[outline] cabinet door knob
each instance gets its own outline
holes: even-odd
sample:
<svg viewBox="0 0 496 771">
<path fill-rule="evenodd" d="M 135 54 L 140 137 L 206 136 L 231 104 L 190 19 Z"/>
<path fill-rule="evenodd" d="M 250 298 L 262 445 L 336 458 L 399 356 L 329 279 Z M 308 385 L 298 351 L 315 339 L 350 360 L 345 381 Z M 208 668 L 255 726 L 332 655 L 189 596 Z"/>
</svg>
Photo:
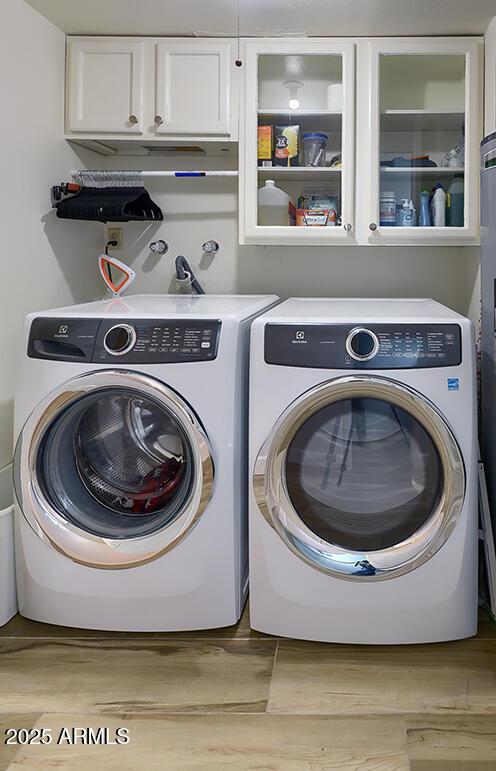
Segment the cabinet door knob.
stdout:
<svg viewBox="0 0 496 771">
<path fill-rule="evenodd" d="M 369 228 L 371 231 L 375 231 L 377 228 L 377 224 L 375 223 L 371 223 L 369 224 Z"/>
<path fill-rule="evenodd" d="M 158 126 L 162 124 L 163 123 L 163 119 L 162 116 L 158 115 L 157 114 L 154 118 L 154 123 Z"/>
<path fill-rule="evenodd" d="M 129 122 L 132 124 L 136 124 L 138 123 L 138 119 L 136 115 L 132 114 L 129 117 Z"/>
<path fill-rule="evenodd" d="M 349 232 L 350 231 L 352 230 L 352 224 L 350 223 L 346 223 L 344 226 L 345 231 Z"/>
</svg>

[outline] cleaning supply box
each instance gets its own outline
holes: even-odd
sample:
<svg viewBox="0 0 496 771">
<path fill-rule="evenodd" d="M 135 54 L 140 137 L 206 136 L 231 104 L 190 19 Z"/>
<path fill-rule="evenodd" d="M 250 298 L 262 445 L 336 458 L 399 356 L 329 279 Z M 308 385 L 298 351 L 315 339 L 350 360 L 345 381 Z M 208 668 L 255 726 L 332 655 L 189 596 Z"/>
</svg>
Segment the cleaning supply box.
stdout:
<svg viewBox="0 0 496 771">
<path fill-rule="evenodd" d="M 320 190 L 304 189 L 298 199 L 298 207 L 296 213 L 296 226 L 336 226 L 338 217 L 338 199 L 330 191 Z"/>
<path fill-rule="evenodd" d="M 277 125 L 276 128 L 275 138 L 274 165 L 281 166 L 299 166 L 299 126 L 295 125 Z"/>
<path fill-rule="evenodd" d="M 271 125 L 266 126 L 258 126 L 258 166 L 272 166 L 273 129 Z"/>
</svg>

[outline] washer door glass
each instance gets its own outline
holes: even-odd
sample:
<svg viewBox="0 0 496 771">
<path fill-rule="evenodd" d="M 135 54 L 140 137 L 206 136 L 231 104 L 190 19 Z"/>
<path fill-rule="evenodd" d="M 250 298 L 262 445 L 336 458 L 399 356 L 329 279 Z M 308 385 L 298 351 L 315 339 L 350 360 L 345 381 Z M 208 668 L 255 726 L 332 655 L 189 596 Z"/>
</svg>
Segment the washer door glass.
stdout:
<svg viewBox="0 0 496 771">
<path fill-rule="evenodd" d="M 60 515 L 84 531 L 102 537 L 126 539 L 151 534 L 168 524 L 181 513 L 190 494 L 195 473 L 192 449 L 185 430 L 166 405 L 131 388 L 103 388 L 78 399 L 56 417 L 46 432 L 39 448 L 37 460 L 37 475 L 45 496 Z"/>
<path fill-rule="evenodd" d="M 290 501 L 305 525 L 320 538 L 345 549 L 371 551 L 384 549 L 402 542 L 420 529 L 438 506 L 444 485 L 442 464 L 436 447 L 428 432 L 413 416 L 397 405 L 375 398 L 352 398 L 334 402 L 316 412 L 298 429 L 288 447 L 285 465 L 285 478 Z"/>
</svg>

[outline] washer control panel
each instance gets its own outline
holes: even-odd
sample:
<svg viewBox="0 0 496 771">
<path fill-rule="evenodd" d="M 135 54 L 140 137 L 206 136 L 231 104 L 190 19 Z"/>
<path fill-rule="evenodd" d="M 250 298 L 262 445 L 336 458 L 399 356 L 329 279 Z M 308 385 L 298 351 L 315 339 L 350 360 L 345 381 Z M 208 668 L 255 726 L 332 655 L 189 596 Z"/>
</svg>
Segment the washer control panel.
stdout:
<svg viewBox="0 0 496 771">
<path fill-rule="evenodd" d="M 28 357 L 65 361 L 80 361 L 127 364 L 170 363 L 214 360 L 217 356 L 221 327 L 221 322 L 217 320 L 185 319 L 101 319 L 49 318 L 41 317 L 33 320 L 30 330 L 28 348 Z"/>
<path fill-rule="evenodd" d="M 350 369 L 400 369 L 457 366 L 462 362 L 461 329 L 457 324 L 367 324 L 362 325 L 338 324 L 305 324 L 299 325 L 270 323 L 265 326 L 265 361 L 269 364 L 317 368 Z"/>
<path fill-rule="evenodd" d="M 172 363 L 184 361 L 208 361 L 216 358 L 221 323 L 217 321 L 201 320 L 134 320 L 112 320 L 102 320 L 97 337 L 92 361 L 99 362 L 117 360 L 121 363 L 137 364 L 146 363 Z"/>
</svg>

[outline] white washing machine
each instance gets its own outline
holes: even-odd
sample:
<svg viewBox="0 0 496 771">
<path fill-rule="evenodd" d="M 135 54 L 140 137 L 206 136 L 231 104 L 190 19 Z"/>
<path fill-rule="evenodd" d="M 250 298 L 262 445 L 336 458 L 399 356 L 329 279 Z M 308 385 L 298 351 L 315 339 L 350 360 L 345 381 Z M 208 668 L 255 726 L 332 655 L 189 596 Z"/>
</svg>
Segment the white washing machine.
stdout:
<svg viewBox="0 0 496 771">
<path fill-rule="evenodd" d="M 278 299 L 270 296 L 182 296 L 142 295 L 35 313 L 26 319 L 26 340 L 15 405 L 16 556 L 20 612 L 31 619 L 68 626 L 131 631 L 203 629 L 230 625 L 238 621 L 248 588 L 246 475 L 249 327 L 254 317 Z"/>
<path fill-rule="evenodd" d="M 250 497 L 250 606 L 252 627 L 267 633 L 313 640 L 350 643 L 422 643 L 462 638 L 475 634 L 477 611 L 477 464 L 474 342 L 470 321 L 432 300 L 310 299 L 290 299 L 257 318 L 251 331 L 250 464 L 253 473 Z"/>
</svg>

